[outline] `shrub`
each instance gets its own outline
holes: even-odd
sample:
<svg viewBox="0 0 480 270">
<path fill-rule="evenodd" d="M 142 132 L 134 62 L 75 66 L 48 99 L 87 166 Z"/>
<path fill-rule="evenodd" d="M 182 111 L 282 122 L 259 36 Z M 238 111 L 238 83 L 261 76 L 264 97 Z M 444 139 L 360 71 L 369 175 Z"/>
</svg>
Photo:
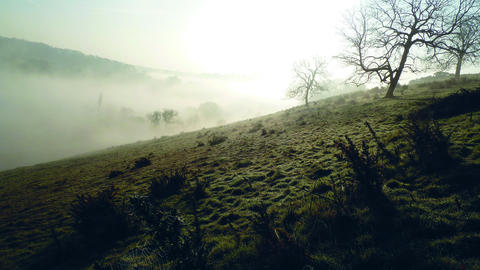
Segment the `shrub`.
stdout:
<svg viewBox="0 0 480 270">
<path fill-rule="evenodd" d="M 136 160 L 135 161 L 134 167 L 137 169 L 140 168 L 151 165 L 151 164 L 150 160 L 146 157 L 142 157 Z"/>
<path fill-rule="evenodd" d="M 202 234 L 197 226 L 197 231 L 191 229 L 189 225 L 184 221 L 179 212 L 174 208 L 169 211 L 161 211 L 151 204 L 146 197 L 135 196 L 130 198 L 130 202 L 136 216 L 143 222 L 144 244 L 131 250 L 119 261 L 113 264 L 102 266 L 97 262 L 94 269 L 183 269 L 188 270 L 192 269 L 205 270 L 212 269 L 208 256 L 210 249 L 207 248 L 205 243 L 202 238 Z"/>
<path fill-rule="evenodd" d="M 426 171 L 430 171 L 447 167 L 451 164 L 452 159 L 449 153 L 449 142 L 450 136 L 445 136 L 440 129 L 438 124 L 436 121 L 428 119 L 420 119 L 417 114 L 413 113 L 408 116 L 408 120 L 406 125 L 402 127 L 402 128 L 405 133 L 405 137 L 413 151 L 413 154 L 409 154 L 410 158 L 418 164 L 420 168 Z"/>
<path fill-rule="evenodd" d="M 167 197 L 171 195 L 178 190 L 183 186 L 187 179 L 187 174 L 190 173 L 184 166 L 180 171 L 179 169 L 168 172 L 170 173 L 161 172 L 161 176 L 152 178 L 150 184 L 149 189 L 152 195 L 156 198 L 162 198 Z"/>
<path fill-rule="evenodd" d="M 99 239 L 112 238 L 122 238 L 127 236 L 135 230 L 135 224 L 133 220 L 126 210 L 125 206 L 119 207 L 115 204 L 114 199 L 117 193 L 113 184 L 111 187 L 100 192 L 96 196 L 84 195 L 86 194 L 77 195 L 77 200 L 72 204 L 71 209 L 72 214 L 75 220 L 73 227 L 86 237 Z"/>
<path fill-rule="evenodd" d="M 229 138 L 226 136 L 219 135 L 221 136 L 214 135 L 208 142 L 209 145 L 212 146 L 219 144 L 227 140 Z"/>
<path fill-rule="evenodd" d="M 470 90 L 461 88 L 458 92 L 453 93 L 446 97 L 441 99 L 436 100 L 431 104 L 425 108 L 418 111 L 417 115 L 422 118 L 427 118 L 430 116 L 436 119 L 452 117 L 461 114 L 465 113 L 469 113 L 480 109 L 480 88 L 476 88 L 476 90 Z"/>
<path fill-rule="evenodd" d="M 346 160 L 349 168 L 352 170 L 352 184 L 353 188 L 352 191 L 358 191 L 357 196 L 361 197 L 361 199 L 371 199 L 377 197 L 381 194 L 384 180 L 382 173 L 383 166 L 379 162 L 379 155 L 371 153 L 370 148 L 365 140 L 362 140 L 361 151 L 358 150 L 357 147 L 349 137 L 345 134 L 346 144 L 342 141 L 334 141 L 335 146 L 341 150 L 342 152 L 336 155 L 340 160 Z"/>
</svg>

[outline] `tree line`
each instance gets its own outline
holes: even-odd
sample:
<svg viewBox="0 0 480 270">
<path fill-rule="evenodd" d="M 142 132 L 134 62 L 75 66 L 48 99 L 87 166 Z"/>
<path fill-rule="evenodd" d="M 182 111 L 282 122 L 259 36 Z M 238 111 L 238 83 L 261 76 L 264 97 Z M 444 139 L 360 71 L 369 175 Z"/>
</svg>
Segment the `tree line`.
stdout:
<svg viewBox="0 0 480 270">
<path fill-rule="evenodd" d="M 220 106 L 216 103 L 212 102 L 205 102 L 199 105 L 198 109 L 191 107 L 187 108 L 187 117 L 184 121 L 180 116 L 178 110 L 170 109 L 156 110 L 147 114 L 146 118 L 154 127 L 158 127 L 162 123 L 166 125 L 189 126 L 195 130 L 198 126 L 202 119 L 209 124 L 213 124 L 216 120 L 216 124 L 223 123 L 226 121 L 221 118 L 222 110 Z"/>
</svg>

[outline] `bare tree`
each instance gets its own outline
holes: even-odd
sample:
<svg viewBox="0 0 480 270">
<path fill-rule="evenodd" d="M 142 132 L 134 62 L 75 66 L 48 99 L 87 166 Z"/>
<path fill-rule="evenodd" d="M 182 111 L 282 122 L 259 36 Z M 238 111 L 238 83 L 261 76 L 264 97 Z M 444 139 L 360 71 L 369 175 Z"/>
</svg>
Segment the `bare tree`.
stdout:
<svg viewBox="0 0 480 270">
<path fill-rule="evenodd" d="M 387 98 L 393 97 L 394 90 L 404 70 L 415 72 L 419 71 L 418 61 L 423 50 L 429 48 L 435 58 L 437 53 L 450 49 L 445 42 L 446 38 L 454 34 L 461 24 L 465 23 L 469 14 L 475 14 L 478 10 L 475 0 L 371 0 L 365 5 L 351 10 L 344 15 L 344 27 L 339 31 L 347 44 L 347 49 L 341 54 L 335 57 L 347 65 L 354 67 L 354 72 L 348 81 L 357 85 L 365 84 L 377 76 L 381 83 L 388 83 L 389 87 L 385 96 Z"/>
<path fill-rule="evenodd" d="M 327 61 L 323 58 L 316 56 L 309 60 L 302 60 L 294 63 L 292 69 L 294 73 L 294 80 L 286 90 L 286 96 L 289 98 L 295 98 L 300 100 L 304 100 L 307 107 L 309 106 L 308 100 L 315 94 L 321 91 L 327 91 L 325 81 L 330 75 L 327 69 Z"/>
<path fill-rule="evenodd" d="M 168 124 L 172 124 L 177 116 L 178 116 L 178 111 L 171 109 L 163 109 L 163 111 L 161 115 L 162 119 L 163 119 L 164 123 Z"/>
<path fill-rule="evenodd" d="M 460 78 L 461 69 L 464 64 L 472 64 L 474 65 L 479 62 L 480 58 L 480 18 L 478 14 L 476 16 L 472 16 L 458 27 L 454 33 L 446 38 L 444 47 L 448 50 L 439 50 L 432 55 L 438 56 L 436 60 L 440 63 L 442 68 L 447 69 L 454 65 L 456 66 L 455 76 L 456 80 Z"/>
<path fill-rule="evenodd" d="M 151 113 L 147 114 L 146 118 L 151 122 L 153 126 L 157 127 L 159 126 L 162 119 L 162 112 L 158 110 Z"/>
</svg>

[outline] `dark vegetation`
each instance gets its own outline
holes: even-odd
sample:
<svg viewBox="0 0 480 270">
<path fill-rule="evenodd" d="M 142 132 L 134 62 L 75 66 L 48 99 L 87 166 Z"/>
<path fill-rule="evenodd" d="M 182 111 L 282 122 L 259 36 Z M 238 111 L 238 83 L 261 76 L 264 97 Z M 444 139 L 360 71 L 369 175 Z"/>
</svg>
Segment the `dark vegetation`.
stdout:
<svg viewBox="0 0 480 270">
<path fill-rule="evenodd" d="M 187 176 L 190 172 L 186 171 L 186 167 L 182 167 L 184 168 L 171 171 L 168 173 L 162 172 L 160 176 L 152 178 L 149 188 L 151 194 L 156 198 L 160 198 L 168 196 L 176 192 L 184 185 L 187 180 Z"/>
<path fill-rule="evenodd" d="M 459 86 L 432 91 L 429 85 L 405 87 L 403 96 L 392 99 L 375 99 L 375 94 L 383 89 L 356 92 L 311 103 L 309 109 L 299 107 L 249 121 L 112 148 L 85 156 L 1 172 L 0 205 L 4 222 L 0 225 L 0 245 L 2 249 L 1 269 L 175 269 L 476 269 L 480 269 L 480 129 L 480 114 L 478 103 L 479 81 L 470 81 Z M 135 167 L 120 174 L 115 168 L 128 168 Z"/>
<path fill-rule="evenodd" d="M 77 200 L 72 205 L 71 210 L 74 221 L 73 227 L 86 237 L 94 239 L 123 238 L 129 235 L 135 228 L 134 222 L 124 206 L 119 207 L 114 200 L 116 195 L 118 194 L 113 185 L 110 188 L 106 189 L 94 196 L 82 194 L 83 195 L 77 195 Z"/>
<path fill-rule="evenodd" d="M 151 164 L 150 160 L 146 157 L 142 157 L 136 160 L 135 161 L 134 168 L 136 168 L 136 169 L 151 165 Z"/>
</svg>

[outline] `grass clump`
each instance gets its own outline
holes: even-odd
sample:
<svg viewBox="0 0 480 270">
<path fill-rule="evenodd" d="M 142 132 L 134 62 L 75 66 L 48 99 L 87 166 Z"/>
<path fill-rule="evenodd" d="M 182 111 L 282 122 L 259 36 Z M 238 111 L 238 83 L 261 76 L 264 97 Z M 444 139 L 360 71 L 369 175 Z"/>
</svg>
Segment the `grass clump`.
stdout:
<svg viewBox="0 0 480 270">
<path fill-rule="evenodd" d="M 247 167 L 253 164 L 254 163 L 250 160 L 242 160 L 244 161 L 239 161 L 235 163 L 235 167 L 238 168 L 238 169 Z"/>
<path fill-rule="evenodd" d="M 214 135 L 208 142 L 209 145 L 212 146 L 217 145 L 224 142 L 228 139 L 228 136 L 216 135 Z"/>
<path fill-rule="evenodd" d="M 162 171 L 160 176 L 155 177 L 151 179 L 149 189 L 154 198 L 164 198 L 169 196 L 181 189 L 187 180 L 187 177 L 191 172 L 184 167 L 182 169 L 178 169 L 170 171 L 171 172 L 166 173 Z"/>
<path fill-rule="evenodd" d="M 207 197 L 206 189 L 210 186 L 211 180 L 200 180 L 200 179 L 195 173 L 193 176 L 193 181 L 188 182 L 190 186 L 191 192 L 191 194 L 195 200 L 198 200 Z"/>
</svg>

